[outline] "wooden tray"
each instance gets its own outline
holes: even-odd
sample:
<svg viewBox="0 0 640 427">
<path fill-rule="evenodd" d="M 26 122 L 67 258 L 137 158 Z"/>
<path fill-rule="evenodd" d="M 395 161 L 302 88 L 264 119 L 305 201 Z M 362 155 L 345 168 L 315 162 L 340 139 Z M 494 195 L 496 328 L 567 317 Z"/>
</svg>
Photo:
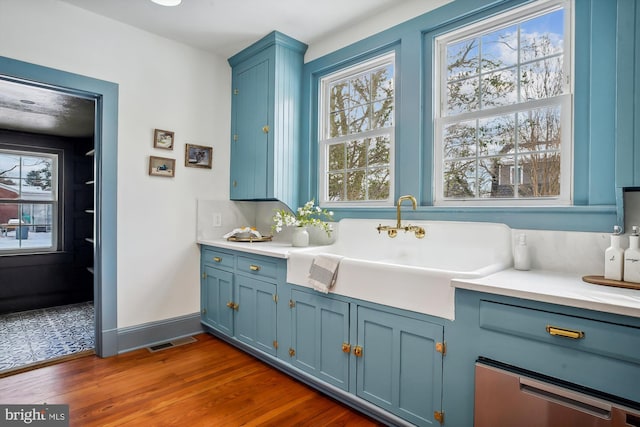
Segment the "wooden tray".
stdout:
<svg viewBox="0 0 640 427">
<path fill-rule="evenodd" d="M 240 237 L 232 236 L 226 239 L 229 241 L 238 242 L 250 242 L 248 243 L 257 242 L 262 242 L 271 241 L 273 237 L 274 236 L 268 235 L 270 236 L 263 236 L 262 238 L 258 238 L 254 236 L 246 237 Z"/>
<path fill-rule="evenodd" d="M 601 276 L 588 275 L 590 276 L 583 276 L 582 280 L 588 283 L 616 287 L 626 288 L 640 290 L 640 283 L 636 283 L 607 279 Z"/>
</svg>

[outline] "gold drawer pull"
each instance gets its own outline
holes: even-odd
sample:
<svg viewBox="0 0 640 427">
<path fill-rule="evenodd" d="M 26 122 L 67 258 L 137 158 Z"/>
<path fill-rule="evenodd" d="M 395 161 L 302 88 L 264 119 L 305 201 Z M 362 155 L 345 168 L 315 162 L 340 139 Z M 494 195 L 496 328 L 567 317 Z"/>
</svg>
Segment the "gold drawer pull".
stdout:
<svg viewBox="0 0 640 427">
<path fill-rule="evenodd" d="M 213 261 L 219 263 L 223 260 L 221 259 L 223 258 L 219 257 L 215 256 L 217 257 L 213 257 Z"/>
<path fill-rule="evenodd" d="M 357 357 L 362 357 L 363 353 L 363 348 L 360 346 L 355 346 L 353 350 L 353 354 Z"/>
<path fill-rule="evenodd" d="M 350 353 L 351 351 L 351 345 L 348 343 L 343 343 L 342 346 L 342 351 L 345 353 Z"/>
<path fill-rule="evenodd" d="M 583 331 L 578 331 L 569 329 L 554 327 L 556 326 L 547 325 L 546 330 L 550 335 L 573 339 L 582 339 L 585 335 Z"/>
<path fill-rule="evenodd" d="M 253 264 L 249 266 L 249 269 L 252 271 L 259 271 L 261 267 L 256 265 L 253 265 Z"/>
<path fill-rule="evenodd" d="M 239 307 L 240 306 L 236 303 L 232 302 L 229 302 L 225 305 L 228 307 L 237 311 Z"/>
</svg>

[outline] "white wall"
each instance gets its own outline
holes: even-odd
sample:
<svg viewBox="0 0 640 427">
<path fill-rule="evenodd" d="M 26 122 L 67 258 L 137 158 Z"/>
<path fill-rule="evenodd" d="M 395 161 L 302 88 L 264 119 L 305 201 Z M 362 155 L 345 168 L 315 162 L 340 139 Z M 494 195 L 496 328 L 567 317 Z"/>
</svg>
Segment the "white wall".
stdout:
<svg viewBox="0 0 640 427">
<path fill-rule="evenodd" d="M 305 55 L 305 62 L 309 62 L 320 57 L 342 48 L 392 27 L 406 21 L 442 6 L 454 0 L 405 0 L 401 1 L 396 1 L 393 7 L 378 15 L 363 21 L 351 23 L 339 31 L 334 31 L 330 34 L 323 36 L 321 40 L 311 40 L 307 51 Z"/>
<path fill-rule="evenodd" d="M 229 174 L 230 72 L 226 59 L 167 40 L 56 0 L 0 0 L 0 56 L 7 57 L 109 81 L 119 84 L 118 163 L 118 328 L 194 313 L 199 310 L 199 251 L 195 241 L 196 198 L 227 199 Z M 184 167 L 184 143 L 213 146 L 213 170 Z M 148 176 L 148 155 L 176 158 L 176 175 L 174 179 Z M 173 151 L 154 149 L 152 141 L 154 127 L 174 131 L 176 144 Z"/>
</svg>

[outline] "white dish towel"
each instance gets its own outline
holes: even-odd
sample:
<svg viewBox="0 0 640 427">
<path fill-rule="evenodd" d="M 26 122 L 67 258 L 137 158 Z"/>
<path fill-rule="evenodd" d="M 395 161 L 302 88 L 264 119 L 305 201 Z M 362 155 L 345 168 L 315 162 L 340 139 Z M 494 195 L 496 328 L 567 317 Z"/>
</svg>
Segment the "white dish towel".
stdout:
<svg viewBox="0 0 640 427">
<path fill-rule="evenodd" d="M 313 286 L 313 289 L 326 294 L 335 284 L 337 277 L 339 265 L 343 257 L 341 256 L 329 254 L 318 254 L 313 260 L 309 272 L 308 283 Z"/>
</svg>

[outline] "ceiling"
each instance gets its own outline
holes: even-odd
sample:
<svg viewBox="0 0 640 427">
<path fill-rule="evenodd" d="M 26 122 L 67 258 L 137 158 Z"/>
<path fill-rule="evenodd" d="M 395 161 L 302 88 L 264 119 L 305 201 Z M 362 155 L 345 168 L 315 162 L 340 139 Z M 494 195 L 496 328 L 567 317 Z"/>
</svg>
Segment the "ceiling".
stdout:
<svg viewBox="0 0 640 427">
<path fill-rule="evenodd" d="M 356 26 L 359 22 L 378 17 L 388 17 L 390 21 L 400 18 L 404 20 L 442 5 L 448 0 L 324 0 L 320 1 L 314 0 L 184 0 L 178 7 L 163 7 L 146 0 L 61 0 L 67 3 L 141 29 L 227 58 L 231 56 L 275 29 L 310 45 Z M 0 129 L 7 129 L 71 137 L 92 136 L 94 129 L 94 101 L 43 88 L 21 84 L 0 79 Z"/>
<path fill-rule="evenodd" d="M 38 87 L 2 79 L 0 77 L 0 129 L 4 129 L 69 137 L 85 137 L 93 135 L 94 131 L 95 104 L 94 100 L 82 98 L 46 88 Z"/>
<path fill-rule="evenodd" d="M 231 56 L 274 30 L 278 31 L 310 45 L 338 31 L 343 30 L 359 22 L 410 5 L 415 13 L 423 13 L 443 4 L 443 0 L 237 0 L 184 0 L 179 6 L 173 7 L 160 6 L 147 0 L 62 0 L 67 3 L 179 42 L 227 57 Z"/>
</svg>

